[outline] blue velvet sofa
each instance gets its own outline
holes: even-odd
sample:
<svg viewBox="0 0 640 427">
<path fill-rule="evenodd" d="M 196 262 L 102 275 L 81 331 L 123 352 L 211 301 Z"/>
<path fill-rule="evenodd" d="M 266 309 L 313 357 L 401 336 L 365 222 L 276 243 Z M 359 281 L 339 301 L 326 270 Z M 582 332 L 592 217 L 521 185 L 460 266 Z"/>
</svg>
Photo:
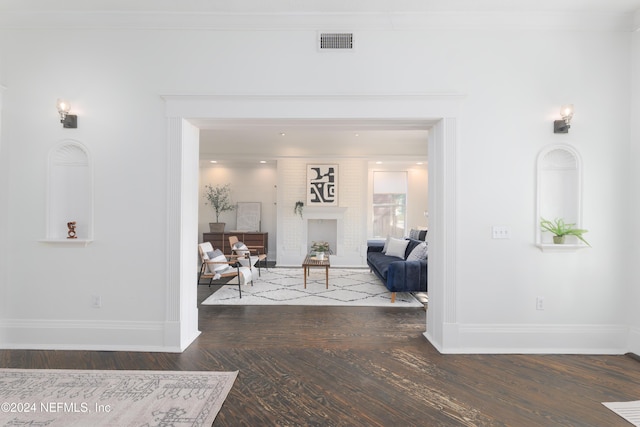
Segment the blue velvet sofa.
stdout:
<svg viewBox="0 0 640 427">
<path fill-rule="evenodd" d="M 379 277 L 391 293 L 391 300 L 395 303 L 395 292 L 427 292 L 427 259 L 413 260 L 406 261 L 406 259 L 416 246 L 420 245 L 423 241 L 411 238 L 407 238 L 408 242 L 403 258 L 395 256 L 391 256 L 383 253 L 384 242 L 379 242 L 369 241 L 367 244 L 367 263 L 371 271 Z"/>
</svg>

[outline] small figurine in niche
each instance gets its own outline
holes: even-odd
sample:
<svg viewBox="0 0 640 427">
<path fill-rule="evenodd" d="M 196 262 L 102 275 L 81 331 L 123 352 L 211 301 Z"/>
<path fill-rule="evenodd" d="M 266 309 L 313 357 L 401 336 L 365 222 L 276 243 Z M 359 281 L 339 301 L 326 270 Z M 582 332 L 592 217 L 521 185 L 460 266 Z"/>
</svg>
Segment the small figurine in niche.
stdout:
<svg viewBox="0 0 640 427">
<path fill-rule="evenodd" d="M 67 223 L 68 229 L 68 239 L 73 239 L 77 238 L 75 229 L 76 227 L 76 222 L 74 221 Z"/>
</svg>

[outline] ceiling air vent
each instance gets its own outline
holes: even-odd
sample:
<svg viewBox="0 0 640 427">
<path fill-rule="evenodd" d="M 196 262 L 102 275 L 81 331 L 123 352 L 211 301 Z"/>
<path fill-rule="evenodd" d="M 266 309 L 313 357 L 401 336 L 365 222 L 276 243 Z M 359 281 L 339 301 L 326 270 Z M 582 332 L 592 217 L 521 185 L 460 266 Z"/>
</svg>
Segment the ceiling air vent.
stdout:
<svg viewBox="0 0 640 427">
<path fill-rule="evenodd" d="M 319 42 L 319 47 L 321 50 L 334 49 L 353 49 L 353 33 L 320 33 Z"/>
</svg>

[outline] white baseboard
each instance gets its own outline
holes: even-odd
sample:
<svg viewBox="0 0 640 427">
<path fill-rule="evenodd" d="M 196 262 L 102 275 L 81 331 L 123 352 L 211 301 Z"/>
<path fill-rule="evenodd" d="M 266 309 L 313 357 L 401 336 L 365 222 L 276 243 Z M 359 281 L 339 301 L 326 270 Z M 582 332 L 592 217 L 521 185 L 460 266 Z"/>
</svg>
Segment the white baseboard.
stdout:
<svg viewBox="0 0 640 427">
<path fill-rule="evenodd" d="M 445 329 L 443 343 L 436 343 L 428 333 L 423 334 L 442 354 L 598 354 L 617 355 L 624 354 L 629 351 L 627 345 L 629 334 L 629 328 L 621 325 L 567 325 L 563 324 L 541 325 L 481 324 L 450 324 Z"/>
<path fill-rule="evenodd" d="M 640 356 L 640 328 L 632 328 L 629 330 L 628 347 L 628 352 L 630 352 Z"/>
<path fill-rule="evenodd" d="M 174 336 L 175 325 L 164 322 L 116 321 L 72 321 L 62 320 L 58 321 L 31 319 L 9 319 L 0 322 L 1 339 L 0 348 L 5 349 L 64 350 L 120 351 L 167 352 L 181 352 L 199 335 L 199 331 L 191 331 L 186 338 L 181 340 L 177 337 L 167 340 L 167 329 Z"/>
</svg>

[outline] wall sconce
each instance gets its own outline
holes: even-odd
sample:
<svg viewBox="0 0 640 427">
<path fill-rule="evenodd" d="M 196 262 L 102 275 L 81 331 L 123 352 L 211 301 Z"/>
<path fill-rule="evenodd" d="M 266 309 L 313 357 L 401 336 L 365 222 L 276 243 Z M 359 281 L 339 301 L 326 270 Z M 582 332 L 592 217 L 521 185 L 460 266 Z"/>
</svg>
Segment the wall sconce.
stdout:
<svg viewBox="0 0 640 427">
<path fill-rule="evenodd" d="M 568 133 L 570 127 L 570 123 L 573 116 L 574 112 L 573 104 L 562 105 L 560 115 L 561 113 L 562 120 L 558 120 L 554 121 L 554 133 Z"/>
<path fill-rule="evenodd" d="M 59 98 L 57 101 L 57 109 L 60 116 L 60 121 L 63 125 L 63 128 L 77 128 L 77 115 L 72 115 L 68 114 L 70 109 L 70 104 L 66 100 Z"/>
</svg>

